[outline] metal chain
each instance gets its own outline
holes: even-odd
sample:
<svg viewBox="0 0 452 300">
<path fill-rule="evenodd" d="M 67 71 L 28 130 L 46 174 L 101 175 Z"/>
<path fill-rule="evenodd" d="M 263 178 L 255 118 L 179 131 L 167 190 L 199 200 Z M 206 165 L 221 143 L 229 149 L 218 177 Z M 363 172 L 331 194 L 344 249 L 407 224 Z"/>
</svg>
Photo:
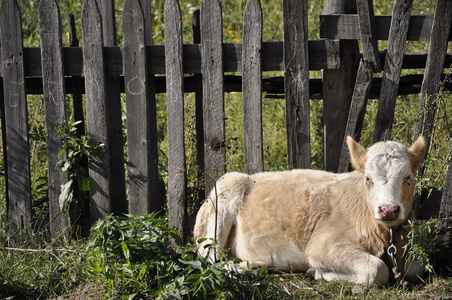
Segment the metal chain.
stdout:
<svg viewBox="0 0 452 300">
<path fill-rule="evenodd" d="M 395 255 L 397 253 L 397 249 L 394 243 L 393 234 L 393 228 L 391 228 L 389 229 L 390 235 L 390 242 L 389 240 L 390 245 L 387 250 L 387 253 L 390 257 L 392 261 L 395 271 L 396 274 L 400 272 Z"/>
</svg>

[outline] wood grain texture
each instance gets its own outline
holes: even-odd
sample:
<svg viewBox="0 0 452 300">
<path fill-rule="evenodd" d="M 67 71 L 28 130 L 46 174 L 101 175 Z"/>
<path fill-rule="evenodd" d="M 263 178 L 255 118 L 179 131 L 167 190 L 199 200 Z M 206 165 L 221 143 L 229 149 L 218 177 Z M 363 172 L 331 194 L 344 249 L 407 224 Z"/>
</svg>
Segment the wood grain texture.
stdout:
<svg viewBox="0 0 452 300">
<path fill-rule="evenodd" d="M 372 84 L 374 71 L 368 64 L 361 60 L 357 75 L 349 112 L 347 124 L 345 131 L 338 168 L 339 173 L 348 171 L 349 167 L 350 159 L 348 147 L 346 141 L 347 136 L 351 136 L 357 141 L 359 141 L 361 134 L 361 130 L 363 125 L 367 102 Z"/>
<path fill-rule="evenodd" d="M 393 15 L 387 48 L 381 91 L 375 125 L 375 129 L 373 139 L 373 143 L 383 140 L 390 140 L 397 96 L 397 92 L 401 73 L 409 22 L 413 0 L 396 0 L 394 3 Z"/>
<path fill-rule="evenodd" d="M 201 13 L 201 44 L 203 87 L 204 125 L 205 180 L 206 193 L 210 192 L 216 180 L 222 176 L 226 171 L 225 150 L 225 129 L 224 98 L 223 87 L 224 83 L 223 74 L 223 51 L 222 12 L 219 0 L 206 0 L 202 2 Z"/>
<path fill-rule="evenodd" d="M 416 121 L 415 130 L 413 138 L 413 143 L 420 134 L 426 138 L 428 147 L 430 144 L 431 136 L 433 132 L 433 128 L 437 107 L 436 103 L 442 82 L 443 68 L 447 50 L 448 42 L 448 37 L 450 33 L 452 14 L 452 1 L 438 0 L 431 35 L 424 75 L 420 96 L 418 112 L 418 120 Z"/>
<path fill-rule="evenodd" d="M 106 96 L 106 86 L 104 68 L 102 22 L 101 17 L 96 0 L 88 0 L 84 2 L 82 13 L 83 56 L 85 79 L 86 103 L 87 133 L 89 139 L 104 144 L 93 155 L 89 165 L 91 204 L 91 219 L 92 223 L 101 218 L 113 212 L 112 205 L 110 199 L 110 186 L 111 168 L 109 163 L 110 153 L 109 145 L 108 124 Z"/>
<path fill-rule="evenodd" d="M 310 112 L 309 89 L 308 45 L 307 10 L 307 1 L 289 0 L 283 1 L 284 28 L 284 54 L 285 74 L 286 109 L 287 151 L 289 169 L 300 168 L 310 168 L 311 163 L 310 154 Z"/>
<path fill-rule="evenodd" d="M 331 70 L 323 70 L 323 76 L 324 136 L 324 169 L 328 171 L 336 172 L 338 168 L 347 120 L 359 63 L 359 49 L 357 41 L 340 40 L 340 49 L 339 49 L 341 65 L 339 69 Z M 324 14 L 349 13 L 356 13 L 356 1 L 342 1 L 326 0 L 324 7 Z"/>
<path fill-rule="evenodd" d="M 122 127 L 122 110 L 119 85 L 119 76 L 111 76 L 106 74 L 105 79 L 106 92 L 106 97 L 105 101 L 109 101 L 107 106 L 106 104 L 108 128 L 108 140 L 110 172 L 110 188 L 109 195 L 111 203 L 112 212 L 118 214 L 127 212 L 124 161 L 124 143 Z M 102 22 L 102 34 L 104 46 L 117 46 L 117 36 L 115 12 L 115 0 L 101 0 L 97 1 Z"/>
<path fill-rule="evenodd" d="M 372 0 L 357 0 L 357 7 L 359 23 L 360 33 L 361 31 L 362 53 L 364 62 L 369 65 L 369 67 L 373 69 L 374 72 L 381 72 L 381 66 L 379 57 L 378 46 L 377 33 Z"/>
<path fill-rule="evenodd" d="M 23 45 L 21 23 L 21 17 L 18 5 L 15 0 L 4 0 L 0 12 L 1 43 L 2 69 L 4 96 L 4 108 L 6 125 L 5 132 L 5 141 L 7 157 L 5 168 L 7 179 L 7 195 L 8 211 L 11 223 L 11 230 L 14 231 L 25 228 L 29 229 L 31 225 L 31 200 L 32 196 L 31 191 L 30 164 L 28 136 L 28 125 L 27 102 L 25 91 L 25 78 L 23 54 Z"/>
<path fill-rule="evenodd" d="M 152 133 L 150 107 L 153 103 L 153 97 L 147 69 L 147 54 L 145 50 L 148 36 L 145 19 L 139 0 L 126 0 L 123 13 L 124 59 L 124 88 L 126 96 L 128 155 L 127 161 L 129 181 L 128 193 L 129 197 L 129 213 L 134 215 L 145 214 L 159 210 L 159 190 L 157 165 L 153 162 L 151 134 Z"/>
<path fill-rule="evenodd" d="M 309 57 L 309 70 L 332 69 L 336 69 L 340 67 L 339 44 L 339 40 L 310 40 L 308 43 Z M 284 66 L 283 59 L 283 42 L 274 41 L 276 42 L 267 41 L 262 43 L 262 71 L 274 71 L 283 70 Z M 83 76 L 83 55 L 81 47 L 63 47 L 63 56 L 65 76 Z M 104 46 L 105 64 L 105 69 L 106 75 L 123 75 L 123 46 Z M 222 47 L 225 59 L 223 66 L 225 72 L 242 72 L 242 44 L 224 43 Z M 190 73 L 201 74 L 201 44 L 183 44 L 184 56 L 184 73 Z M 148 45 L 146 49 L 148 58 L 148 72 L 151 74 L 165 74 L 165 68 L 164 45 Z M 24 47 L 24 54 L 25 76 L 42 76 L 42 67 L 40 63 L 40 49 L 35 47 Z M 414 68 L 421 63 L 412 62 Z"/>
<path fill-rule="evenodd" d="M 259 0 L 249 0 L 246 5 L 243 18 L 244 22 L 243 42 L 242 51 L 242 68 L 243 72 L 242 89 L 243 121 L 243 133 L 245 164 L 245 173 L 252 174 L 264 171 L 263 148 L 262 115 L 262 65 L 261 61 L 262 35 L 263 24 L 262 9 Z"/>
<path fill-rule="evenodd" d="M 180 236 L 185 237 L 186 204 L 186 175 L 184 119 L 184 92 L 183 81 L 184 75 L 183 71 L 182 26 L 182 17 L 180 7 L 177 0 L 167 0 L 165 3 L 165 53 L 167 74 L 166 78 L 167 90 L 168 147 L 168 211 L 170 226 L 177 229 Z"/>
<path fill-rule="evenodd" d="M 69 212 L 63 214 L 60 209 L 59 200 L 62 185 L 68 181 L 68 176 L 60 169 L 55 167 L 59 160 L 66 158 L 66 152 L 63 157 L 59 158 L 58 155 L 62 148 L 62 142 L 60 134 L 56 132 L 56 126 L 64 124 L 66 120 L 66 106 L 63 63 L 60 14 L 57 2 L 54 0 L 41 0 L 39 7 L 40 37 L 42 54 L 41 59 L 43 74 L 43 87 L 44 91 L 47 153 L 48 171 L 48 186 L 50 229 L 52 235 L 56 236 L 61 233 L 67 236 L 70 233 L 68 229 L 70 224 L 68 220 Z M 76 216 L 73 216 L 75 221 Z"/>
<path fill-rule="evenodd" d="M 354 14 L 326 14 L 320 16 L 320 38 L 345 39 L 360 39 L 360 32 L 358 15 Z M 409 22 L 407 36 L 407 40 L 412 41 L 429 41 L 433 22 L 434 16 L 430 15 L 419 15 L 415 16 L 411 16 Z M 379 40 L 388 40 L 392 15 L 380 15 L 375 17 L 376 22 L 377 38 Z M 452 40 L 452 34 L 449 34 L 448 41 Z"/>
</svg>

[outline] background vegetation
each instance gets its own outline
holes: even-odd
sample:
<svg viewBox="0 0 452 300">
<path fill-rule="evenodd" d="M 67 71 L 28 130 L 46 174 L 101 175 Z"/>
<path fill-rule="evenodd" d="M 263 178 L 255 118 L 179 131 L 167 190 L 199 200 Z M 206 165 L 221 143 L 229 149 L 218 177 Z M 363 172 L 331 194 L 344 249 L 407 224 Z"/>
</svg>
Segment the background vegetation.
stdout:
<svg viewBox="0 0 452 300">
<path fill-rule="evenodd" d="M 130 220 L 126 218 L 108 218 L 99 222 L 89 240 L 50 239 L 38 228 L 48 212 L 45 130 L 43 96 L 29 95 L 28 101 L 33 200 L 33 215 L 36 222 L 35 231 L 12 235 L 8 233 L 3 166 L 3 148 L 0 149 L 0 295 L 21 298 L 48 298 L 69 294 L 78 288 L 89 294 L 99 292 L 107 297 L 151 297 L 220 298 L 240 297 L 271 298 L 305 298 L 309 297 L 330 298 L 354 298 L 351 284 L 314 282 L 296 274 L 272 274 L 258 269 L 242 278 L 232 278 L 221 265 L 210 265 L 191 251 L 190 245 L 175 250 L 168 242 L 174 233 L 153 216 L 140 216 Z M 438 111 L 431 148 L 426 163 L 426 174 L 417 180 L 419 188 L 439 189 L 443 186 L 447 163 L 452 155 L 449 151 L 452 134 L 452 101 L 448 91 L 442 90 L 438 98 Z M 266 170 L 286 170 L 285 99 L 276 99 L 264 94 L 263 103 L 264 158 Z M 410 287 L 395 286 L 369 289 L 366 296 L 373 298 L 422 298 L 428 296 L 451 296 L 451 278 L 441 274 L 451 274 L 450 260 L 442 269 L 435 268 L 423 284 Z M 226 107 L 227 171 L 243 171 L 244 167 L 241 104 L 241 93 L 229 93 L 225 95 Z M 393 133 L 394 139 L 409 145 L 417 112 L 419 95 L 398 97 Z M 224 42 L 242 42 L 242 15 L 246 0 L 222 0 L 224 32 Z M 194 190 L 198 184 L 197 177 L 194 118 L 194 95 L 186 94 L 186 122 L 188 183 Z M 312 168 L 323 169 L 323 104 L 321 100 L 311 100 L 311 115 Z M 261 0 L 264 17 L 264 41 L 283 40 L 282 1 Z M 38 15 L 39 0 L 18 0 L 22 15 L 24 42 L 25 47 L 39 46 Z M 161 174 L 166 177 L 166 97 L 161 93 L 158 97 L 158 119 Z M 74 13 L 80 41 L 82 1 L 62 0 L 59 3 L 63 25 L 63 45 L 69 46 L 69 36 L 66 17 L 69 12 Z M 164 44 L 163 16 L 164 0 L 152 0 L 153 16 L 153 36 L 155 44 Z M 191 17 L 194 11 L 201 6 L 201 0 L 181 0 L 185 43 L 192 43 Z M 361 142 L 367 147 L 371 144 L 378 99 L 369 99 Z M 319 39 L 319 16 L 323 9 L 323 1 L 309 1 L 309 39 Z M 413 14 L 434 14 L 436 0 L 414 1 Z M 118 35 L 118 43 L 122 46 L 122 16 L 123 0 L 115 0 Z M 391 14 L 393 1 L 374 0 L 376 14 Z M 428 50 L 428 42 L 407 42 L 406 52 L 419 52 Z M 190 197 L 190 213 L 194 214 L 200 202 L 194 191 Z M 263 76 L 283 76 L 283 72 L 266 72 Z M 424 72 L 420 70 L 404 70 L 404 75 Z M 321 78 L 320 72 L 311 71 L 311 78 Z M 386 41 L 379 41 L 380 50 L 386 49 Z M 67 95 L 69 111 L 71 98 Z M 127 121 L 124 114 L 124 132 Z"/>
</svg>

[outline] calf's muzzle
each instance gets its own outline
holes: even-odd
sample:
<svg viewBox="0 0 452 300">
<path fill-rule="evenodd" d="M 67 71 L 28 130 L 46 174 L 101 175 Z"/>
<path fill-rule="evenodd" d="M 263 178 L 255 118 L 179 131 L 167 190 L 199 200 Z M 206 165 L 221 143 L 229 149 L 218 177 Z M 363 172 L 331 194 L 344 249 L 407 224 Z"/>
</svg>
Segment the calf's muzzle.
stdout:
<svg viewBox="0 0 452 300">
<path fill-rule="evenodd" d="M 396 220 L 400 212 L 400 206 L 398 205 L 381 205 L 379 206 L 378 207 L 378 213 L 384 221 L 385 220 Z"/>
</svg>

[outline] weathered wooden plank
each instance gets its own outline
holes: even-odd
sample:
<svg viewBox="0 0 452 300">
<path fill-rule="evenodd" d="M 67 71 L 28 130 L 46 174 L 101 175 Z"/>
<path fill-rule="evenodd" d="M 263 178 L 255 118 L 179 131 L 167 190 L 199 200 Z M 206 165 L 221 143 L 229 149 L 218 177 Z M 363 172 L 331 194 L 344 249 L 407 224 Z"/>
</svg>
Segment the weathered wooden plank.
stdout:
<svg viewBox="0 0 452 300">
<path fill-rule="evenodd" d="M 374 72 L 380 72 L 381 68 L 378 49 L 378 45 L 376 27 L 372 0 L 357 0 L 357 7 L 362 46 L 363 56 L 364 62 L 369 65 L 369 67 L 373 69 Z"/>
<path fill-rule="evenodd" d="M 338 167 L 350 105 L 354 88 L 359 62 L 359 49 L 357 41 L 348 41 L 342 40 L 340 43 L 341 65 L 339 69 L 335 70 L 323 70 L 323 77 L 324 133 L 324 169 L 328 171 L 336 172 Z M 340 1 L 326 0 L 324 6 L 324 14 L 343 13 L 356 13 L 356 1 Z"/>
<path fill-rule="evenodd" d="M 60 169 L 55 167 L 59 160 L 58 155 L 62 148 L 62 142 L 61 137 L 56 131 L 56 126 L 64 124 L 66 120 L 66 107 L 63 64 L 60 14 L 58 5 L 55 0 L 41 0 L 39 7 L 40 37 L 42 54 L 41 59 L 43 74 L 43 83 L 45 107 L 45 112 L 48 172 L 48 187 L 50 226 L 51 235 L 56 236 L 63 232 L 67 236 L 69 233 L 69 211 L 62 213 L 60 209 L 59 198 L 61 186 L 68 181 L 68 176 Z"/>
<path fill-rule="evenodd" d="M 196 132 L 196 155 L 198 167 L 197 172 L 199 178 L 203 178 L 204 170 L 204 131 L 203 108 L 203 97 L 202 74 L 193 74 L 194 87 L 195 97 L 195 114 L 196 118 L 195 122 Z M 197 9 L 193 14 L 192 20 L 193 40 L 194 44 L 201 44 L 200 9 Z M 197 187 L 197 195 L 198 199 L 202 202 L 205 198 L 205 190 L 203 185 L 198 182 Z M 184 89 L 188 88 L 184 82 Z"/>
<path fill-rule="evenodd" d="M 110 199 L 112 208 L 112 212 L 119 213 L 123 213 L 127 211 L 126 191 L 125 182 L 123 134 L 122 129 L 122 107 L 119 86 L 119 76 L 112 76 L 108 75 L 105 77 L 106 93 L 106 99 L 108 99 L 108 105 L 106 105 L 108 125 L 108 140 L 110 172 Z M 115 0 L 102 0 L 98 2 L 99 11 L 101 15 L 103 44 L 105 46 L 117 46 L 117 37 L 115 11 Z"/>
<path fill-rule="evenodd" d="M 153 159 L 151 135 L 150 107 L 153 103 L 151 87 L 147 70 L 147 62 L 146 43 L 148 36 L 146 22 L 139 0 L 127 0 L 124 5 L 123 16 L 123 28 L 124 46 L 123 53 L 127 119 L 128 163 L 129 186 L 128 190 L 129 198 L 129 213 L 134 215 L 141 214 L 146 214 L 159 209 L 159 190 L 158 179 L 153 173 L 157 171 L 153 166 Z"/>
<path fill-rule="evenodd" d="M 251 174 L 264 171 L 263 148 L 262 115 L 262 69 L 261 56 L 263 23 L 262 10 L 259 0 L 249 0 L 246 5 L 243 17 L 243 26 L 242 67 L 243 73 L 242 88 L 243 118 L 243 133 L 245 164 L 245 173 Z"/>
<path fill-rule="evenodd" d="M 309 42 L 309 46 L 310 70 L 331 69 L 336 69 L 340 67 L 339 52 L 339 40 L 317 40 Z M 283 46 L 282 42 L 262 42 L 262 71 L 273 71 L 282 70 L 283 66 Z M 65 76 L 83 76 L 82 49 L 78 47 L 69 48 L 65 47 L 63 50 L 63 56 L 65 72 Z M 106 75 L 119 75 L 123 74 L 123 51 L 122 47 L 105 47 L 104 52 L 107 59 L 105 63 Z M 201 62 L 200 45 L 192 44 L 183 44 L 184 56 L 184 73 L 201 73 L 200 60 Z M 148 69 L 150 74 L 165 74 L 164 55 L 164 45 L 154 45 L 151 47 L 147 46 L 148 62 Z M 40 48 L 24 48 L 25 76 L 42 76 L 41 65 L 34 62 L 40 59 Z M 405 53 L 402 66 L 403 69 L 425 68 L 427 53 L 421 52 L 417 53 Z M 225 72 L 241 72 L 241 65 L 236 62 L 229 64 L 227 61 L 224 62 Z M 229 47 L 233 44 L 223 44 L 223 51 L 241 51 L 241 46 L 233 47 Z M 452 60 L 450 54 L 446 54 L 445 68 L 450 67 Z M 381 64 L 384 65 L 386 51 L 379 52 Z M 241 57 L 241 53 L 234 55 L 229 55 L 229 57 Z M 330 57 L 325 61 L 324 57 Z M 240 65 L 240 69 L 236 68 Z"/>
<path fill-rule="evenodd" d="M 332 69 L 339 68 L 340 64 L 339 53 L 339 40 L 310 40 L 308 43 L 309 55 L 309 70 Z M 283 42 L 262 42 L 262 71 L 274 71 L 283 70 Z M 64 67 L 66 76 L 83 76 L 83 57 L 82 48 L 78 47 L 63 47 L 63 53 Z M 104 50 L 105 60 L 105 71 L 107 75 L 123 75 L 123 47 L 113 46 L 105 46 Z M 201 74 L 201 46 L 198 44 L 183 44 L 184 56 L 184 73 Z M 224 72 L 241 72 L 242 60 L 242 44 L 238 44 L 224 43 L 223 49 L 225 56 L 232 61 L 224 60 Z M 147 45 L 148 65 L 149 74 L 165 74 L 165 68 L 164 45 Z M 35 47 L 26 47 L 24 50 L 25 76 L 42 76 L 42 70 L 40 62 L 40 49 Z M 414 61 L 414 67 L 419 64 Z"/>
<path fill-rule="evenodd" d="M 111 197 L 110 178 L 112 174 L 111 167 L 109 161 L 110 156 L 108 127 L 106 82 L 104 68 L 102 22 L 101 17 L 96 0 L 86 0 L 83 7 L 82 16 L 83 56 L 85 81 L 86 99 L 87 134 L 90 140 L 104 144 L 93 153 L 89 165 L 91 204 L 91 220 L 93 222 L 113 212 L 113 207 L 111 201 Z"/>
<path fill-rule="evenodd" d="M 18 5 L 15 0 L 3 0 L 0 12 L 2 71 L 4 90 L 4 107 L 6 128 L 5 131 L 6 146 L 5 153 L 7 154 L 6 171 L 8 209 L 12 231 L 31 227 L 31 191 L 30 164 L 28 134 L 27 101 L 25 91 L 25 82 L 23 52 L 23 45 L 21 23 L 21 16 Z"/>
<path fill-rule="evenodd" d="M 148 126 L 150 149 L 149 172 L 151 184 L 151 190 L 153 191 L 152 200 L 150 206 L 150 212 L 157 212 L 163 209 L 161 185 L 159 171 L 159 164 L 158 155 L 159 151 L 158 144 L 157 108 L 156 95 L 156 90 L 157 86 L 156 82 L 155 73 L 150 72 L 151 66 L 155 64 L 154 54 L 152 52 L 148 51 L 149 47 L 153 47 L 153 38 L 151 2 L 146 0 L 140 0 L 140 5 L 142 9 L 145 23 L 145 40 L 147 56 L 148 78 L 148 102 L 149 100 L 148 109 L 149 109 L 148 113 L 149 127 Z M 164 58 L 159 63 L 164 63 Z"/>
<path fill-rule="evenodd" d="M 372 0 L 356 0 L 361 34 L 361 39 L 363 51 L 363 56 L 359 66 L 351 102 L 347 124 L 345 131 L 340 158 L 339 159 L 338 172 L 348 172 L 350 160 L 346 140 L 347 136 L 352 136 L 355 140 L 359 141 L 368 99 L 371 87 L 374 72 L 380 72 L 381 68 L 376 35 L 376 31 Z"/>
<path fill-rule="evenodd" d="M 206 0 L 202 2 L 201 11 L 201 43 L 202 65 L 204 120 L 205 181 L 206 193 L 210 192 L 216 180 L 226 172 L 225 157 L 225 118 L 223 84 L 224 84 L 223 73 L 223 52 L 222 41 L 223 37 L 222 26 L 222 12 L 219 0 Z"/>
<path fill-rule="evenodd" d="M 382 140 L 386 140 L 390 139 L 397 96 L 397 92 L 400 78 L 408 28 L 413 0 L 396 0 L 394 3 L 393 15 L 387 48 L 381 91 L 376 119 L 373 139 L 374 143 Z"/>
<path fill-rule="evenodd" d="M 442 195 L 439 215 L 438 228 L 440 231 L 437 241 L 441 243 L 443 246 L 450 247 L 451 241 L 452 212 L 452 161 L 449 161 L 449 163 L 446 175 L 444 187 L 442 191 Z M 452 151 L 452 144 L 449 150 Z"/>
<path fill-rule="evenodd" d="M 183 42 L 182 37 L 182 16 L 178 0 L 167 0 L 165 3 L 165 53 L 167 74 L 166 78 L 167 88 L 168 143 L 168 209 L 170 226 L 177 229 L 181 237 L 185 237 L 186 203 L 186 173 L 184 121 L 184 94 L 183 79 L 184 77 L 182 55 L 183 51 L 182 46 Z"/>
<path fill-rule="evenodd" d="M 329 15 L 325 14 L 320 16 L 320 38 L 347 39 L 360 39 L 360 32 L 358 15 L 348 14 L 339 14 Z M 434 16 L 424 15 L 413 16 L 410 17 L 407 35 L 407 40 L 412 41 L 429 41 L 431 30 L 433 23 Z M 388 40 L 392 15 L 379 16 L 375 16 L 376 23 L 377 37 L 378 40 Z M 449 34 L 448 41 L 452 40 L 452 34 Z"/>
<path fill-rule="evenodd" d="M 286 105 L 286 121 L 288 157 L 288 165 L 289 169 L 298 168 L 310 168 L 310 113 L 309 90 L 309 79 L 308 56 L 307 1 L 301 1 L 285 0 L 283 3 L 284 25 L 284 50 Z"/>
<path fill-rule="evenodd" d="M 350 159 L 349 152 L 346 142 L 346 137 L 349 136 L 353 137 L 357 141 L 359 141 L 368 99 L 372 83 L 374 71 L 369 65 L 362 60 L 360 63 L 353 93 L 349 113 L 346 129 L 345 128 L 344 141 L 342 147 L 338 168 L 339 173 L 348 171 Z"/>
<path fill-rule="evenodd" d="M 419 135 L 423 135 L 426 139 L 428 147 L 430 144 L 431 136 L 433 132 L 433 128 L 437 107 L 437 100 L 442 80 L 441 79 L 443 72 L 443 67 L 448 45 L 448 37 L 450 33 L 452 14 L 452 1 L 438 0 L 431 35 L 428 54 L 420 96 L 418 112 L 418 118 L 416 122 L 413 142 Z M 423 167 L 419 171 L 423 173 Z"/>
<path fill-rule="evenodd" d="M 71 92 L 73 97 L 73 102 L 74 120 L 77 122 L 81 122 L 77 126 L 77 132 L 78 136 L 85 135 L 85 124 L 84 115 L 83 102 L 84 82 L 82 76 L 73 76 L 72 78 L 73 88 Z M 79 47 L 79 41 L 77 37 L 75 19 L 73 14 L 69 13 L 67 17 L 69 30 L 69 39 L 70 47 Z M 63 65 L 65 60 L 63 58 Z M 83 212 L 82 215 L 86 215 Z M 64 71 L 64 65 L 63 68 Z"/>
</svg>

